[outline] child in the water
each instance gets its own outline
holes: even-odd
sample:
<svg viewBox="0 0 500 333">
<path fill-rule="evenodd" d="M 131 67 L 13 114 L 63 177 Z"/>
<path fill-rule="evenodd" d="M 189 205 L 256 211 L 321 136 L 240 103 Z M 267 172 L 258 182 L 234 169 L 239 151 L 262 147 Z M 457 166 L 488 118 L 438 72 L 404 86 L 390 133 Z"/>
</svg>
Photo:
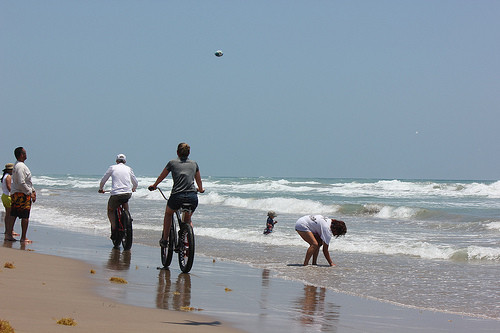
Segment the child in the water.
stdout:
<svg viewBox="0 0 500 333">
<path fill-rule="evenodd" d="M 275 224 L 279 222 L 273 220 L 278 215 L 273 211 L 269 211 L 267 215 L 268 216 L 266 224 L 266 228 L 263 233 L 267 235 L 268 234 L 272 232 Z"/>
</svg>

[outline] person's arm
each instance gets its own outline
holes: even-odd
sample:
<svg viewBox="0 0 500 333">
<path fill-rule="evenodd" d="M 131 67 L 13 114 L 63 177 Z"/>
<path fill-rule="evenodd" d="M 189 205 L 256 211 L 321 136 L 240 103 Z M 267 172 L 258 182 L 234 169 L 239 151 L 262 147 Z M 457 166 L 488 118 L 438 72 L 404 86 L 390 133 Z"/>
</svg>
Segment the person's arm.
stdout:
<svg viewBox="0 0 500 333">
<path fill-rule="evenodd" d="M 26 194 L 31 196 L 34 191 L 34 188 L 27 183 L 26 180 L 29 176 L 30 178 L 29 170 L 24 164 L 22 167 L 21 165 L 16 175 L 16 183 L 18 183 L 22 190 L 22 192 Z"/>
<path fill-rule="evenodd" d="M 10 194 L 11 191 L 11 185 L 12 179 L 11 175 L 7 175 L 6 177 L 8 177 L 4 180 L 6 181 L 6 185 Z"/>
<path fill-rule="evenodd" d="M 98 192 L 100 193 L 104 193 L 104 186 L 107 181 L 111 175 L 112 173 L 112 169 L 113 168 L 109 167 L 105 174 L 102 178 L 100 182 L 100 187 Z"/>
<path fill-rule="evenodd" d="M 329 245 L 323 242 L 323 253 L 326 259 L 330 266 L 336 266 L 333 262 L 331 258 L 328 250 L 329 246 Z"/>
<path fill-rule="evenodd" d="M 157 186 L 168 176 L 169 172 L 169 170 L 165 167 L 162 172 L 158 177 L 154 184 L 148 187 L 151 191 L 156 190 Z"/>
<path fill-rule="evenodd" d="M 203 193 L 204 193 L 205 190 L 203 188 L 201 176 L 200 171 L 198 170 L 195 175 L 195 180 L 198 188 L 198 192 Z"/>
<path fill-rule="evenodd" d="M 138 182 L 134 173 L 132 169 L 130 169 L 130 173 L 131 179 L 133 186 L 132 188 L 132 192 L 135 192 L 138 186 Z"/>
</svg>

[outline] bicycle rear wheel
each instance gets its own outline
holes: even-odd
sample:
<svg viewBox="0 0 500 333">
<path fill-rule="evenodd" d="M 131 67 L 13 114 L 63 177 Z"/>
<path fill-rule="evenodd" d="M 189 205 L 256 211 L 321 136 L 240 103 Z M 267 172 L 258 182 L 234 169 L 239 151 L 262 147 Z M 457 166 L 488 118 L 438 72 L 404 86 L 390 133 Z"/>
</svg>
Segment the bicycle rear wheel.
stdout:
<svg viewBox="0 0 500 333">
<path fill-rule="evenodd" d="M 191 270 L 194 260 L 195 247 L 194 234 L 192 227 L 186 223 L 181 223 L 179 234 L 179 265 L 182 272 L 187 273 Z"/>
<path fill-rule="evenodd" d="M 170 230 L 168 243 L 168 247 L 161 247 L 161 258 L 163 267 L 166 268 L 170 265 L 172 260 L 174 249 L 176 242 L 175 236 L 174 223 L 172 223 Z"/>
<path fill-rule="evenodd" d="M 122 211 L 122 216 L 123 234 L 122 239 L 121 239 L 124 250 L 129 250 L 132 246 L 133 237 L 132 224 L 132 219 L 130 214 L 129 211 L 123 210 Z"/>
</svg>

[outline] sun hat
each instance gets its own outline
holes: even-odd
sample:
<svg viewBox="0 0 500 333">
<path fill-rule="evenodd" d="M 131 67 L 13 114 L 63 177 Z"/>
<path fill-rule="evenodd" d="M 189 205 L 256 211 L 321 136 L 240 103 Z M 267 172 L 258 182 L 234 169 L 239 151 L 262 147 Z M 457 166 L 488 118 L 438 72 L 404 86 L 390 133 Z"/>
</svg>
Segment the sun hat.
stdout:
<svg viewBox="0 0 500 333">
<path fill-rule="evenodd" d="M 121 161 L 125 163 L 126 161 L 126 156 L 123 154 L 118 154 L 116 158 L 117 161 Z"/>
<path fill-rule="evenodd" d="M 267 215 L 270 217 L 275 217 L 278 215 L 273 211 L 268 211 Z"/>
<path fill-rule="evenodd" d="M 5 165 L 5 169 L 3 170 L 4 172 L 9 170 L 13 170 L 14 164 L 12 163 L 8 163 Z"/>
</svg>

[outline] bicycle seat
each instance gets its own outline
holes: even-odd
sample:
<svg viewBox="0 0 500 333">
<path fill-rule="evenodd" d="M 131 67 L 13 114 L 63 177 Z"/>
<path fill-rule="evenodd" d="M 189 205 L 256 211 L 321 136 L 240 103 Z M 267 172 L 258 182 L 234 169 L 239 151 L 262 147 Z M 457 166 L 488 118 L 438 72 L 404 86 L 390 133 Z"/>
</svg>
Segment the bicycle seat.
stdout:
<svg viewBox="0 0 500 333">
<path fill-rule="evenodd" d="M 181 206 L 181 211 L 192 211 L 192 205 L 189 203 L 183 203 Z"/>
</svg>

